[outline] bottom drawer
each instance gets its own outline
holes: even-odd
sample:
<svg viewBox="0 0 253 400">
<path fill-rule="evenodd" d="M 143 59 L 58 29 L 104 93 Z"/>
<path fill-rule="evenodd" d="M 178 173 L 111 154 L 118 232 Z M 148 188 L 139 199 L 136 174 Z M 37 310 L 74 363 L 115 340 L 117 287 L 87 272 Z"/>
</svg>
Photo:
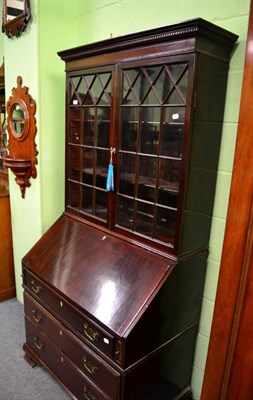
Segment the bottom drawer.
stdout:
<svg viewBox="0 0 253 400">
<path fill-rule="evenodd" d="M 100 400 L 111 399 L 107 395 L 102 392 L 80 372 L 70 360 L 60 351 L 52 343 L 47 337 L 42 334 L 42 332 L 37 330 L 36 327 L 25 318 L 27 344 L 32 348 L 41 360 L 48 368 L 62 383 L 78 400 Z"/>
<path fill-rule="evenodd" d="M 99 386 L 103 392 L 107 393 L 110 398 L 116 399 L 119 397 L 120 383 L 120 373 L 110 366 L 92 351 L 51 315 L 37 302 L 28 294 L 24 293 L 24 304 L 25 314 L 37 329 L 45 333 L 50 340 L 71 361 L 87 378 L 93 382 L 95 386 Z"/>
</svg>

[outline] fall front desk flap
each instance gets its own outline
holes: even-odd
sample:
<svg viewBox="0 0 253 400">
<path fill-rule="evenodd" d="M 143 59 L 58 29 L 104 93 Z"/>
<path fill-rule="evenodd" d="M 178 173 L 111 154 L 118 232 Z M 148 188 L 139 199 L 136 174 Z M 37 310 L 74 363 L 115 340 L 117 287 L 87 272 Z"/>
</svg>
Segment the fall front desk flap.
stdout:
<svg viewBox="0 0 253 400">
<path fill-rule="evenodd" d="M 124 337 L 138 321 L 173 269 L 173 262 L 130 244 L 122 240 L 65 215 L 62 215 L 54 224 L 41 238 L 27 254 L 23 259 L 23 265 L 32 272 L 37 274 L 55 289 L 72 300 L 77 308 L 83 309 L 94 318 L 119 336 Z"/>
</svg>

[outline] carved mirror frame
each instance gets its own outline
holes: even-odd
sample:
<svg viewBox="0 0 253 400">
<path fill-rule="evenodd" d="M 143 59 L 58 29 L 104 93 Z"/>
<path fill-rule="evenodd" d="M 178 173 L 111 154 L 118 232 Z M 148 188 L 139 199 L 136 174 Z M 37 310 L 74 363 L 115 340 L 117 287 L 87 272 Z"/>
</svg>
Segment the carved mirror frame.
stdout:
<svg viewBox="0 0 253 400">
<path fill-rule="evenodd" d="M 31 16 L 29 0 L 19 0 L 19 2 L 12 0 L 3 0 L 2 19 L 2 32 L 5 32 L 9 38 L 15 37 L 19 37 L 25 29 L 29 20 Z"/>
<path fill-rule="evenodd" d="M 9 141 L 8 146 L 9 154 L 3 157 L 3 164 L 5 168 L 10 168 L 16 177 L 16 183 L 20 186 L 22 198 L 25 198 L 25 189 L 31 185 L 30 178 L 36 178 L 37 174 L 36 163 L 37 165 L 37 157 L 38 152 L 36 147 L 35 136 L 37 131 L 35 115 L 36 109 L 36 103 L 28 93 L 28 87 L 24 86 L 22 88 L 22 76 L 17 76 L 17 87 L 12 89 L 12 93 L 6 105 L 7 116 L 7 128 Z"/>
</svg>

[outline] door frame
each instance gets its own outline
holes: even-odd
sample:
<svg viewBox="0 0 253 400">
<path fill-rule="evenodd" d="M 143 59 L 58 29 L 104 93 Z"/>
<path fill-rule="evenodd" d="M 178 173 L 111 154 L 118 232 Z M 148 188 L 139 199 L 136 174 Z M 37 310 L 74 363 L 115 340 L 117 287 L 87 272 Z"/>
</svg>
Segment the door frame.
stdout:
<svg viewBox="0 0 253 400">
<path fill-rule="evenodd" d="M 253 326 L 253 298 L 252 291 L 248 290 L 253 284 L 253 221 L 252 217 L 253 179 L 253 51 L 253 0 L 251 0 L 249 16 L 248 35 L 247 40 L 241 99 L 235 156 L 225 233 L 217 291 L 206 366 L 201 398 L 202 400 L 245 399 L 251 398 L 253 382 L 249 372 L 253 370 L 253 353 L 249 328 Z"/>
</svg>

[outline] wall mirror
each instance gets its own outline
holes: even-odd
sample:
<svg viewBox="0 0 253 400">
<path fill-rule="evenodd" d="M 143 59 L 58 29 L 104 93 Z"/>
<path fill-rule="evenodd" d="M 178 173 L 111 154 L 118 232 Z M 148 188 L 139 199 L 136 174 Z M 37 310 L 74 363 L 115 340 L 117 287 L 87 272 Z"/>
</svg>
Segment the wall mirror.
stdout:
<svg viewBox="0 0 253 400">
<path fill-rule="evenodd" d="M 20 186 L 22 196 L 24 199 L 26 187 L 31 186 L 30 178 L 36 178 L 37 174 L 36 166 L 37 162 L 37 157 L 38 152 L 36 148 L 35 138 L 36 130 L 37 132 L 35 115 L 36 109 L 36 103 L 28 93 L 28 87 L 22 87 L 22 78 L 18 75 L 17 82 L 17 87 L 12 89 L 12 93 L 6 105 L 7 117 L 7 128 L 9 141 L 8 146 L 9 154 L 3 157 L 3 164 L 6 168 L 10 168 L 15 175 L 17 184 Z"/>
<path fill-rule="evenodd" d="M 14 103 L 14 104 L 11 111 L 11 116 L 12 132 L 14 136 L 16 136 L 17 139 L 21 139 L 24 132 L 25 120 L 26 122 L 25 114 L 25 110 L 23 106 L 18 103 Z"/>
<path fill-rule="evenodd" d="M 2 21 L 2 31 L 6 33 L 9 38 L 16 37 L 20 36 L 25 29 L 30 18 L 31 17 L 29 0 L 3 0 Z"/>
</svg>

